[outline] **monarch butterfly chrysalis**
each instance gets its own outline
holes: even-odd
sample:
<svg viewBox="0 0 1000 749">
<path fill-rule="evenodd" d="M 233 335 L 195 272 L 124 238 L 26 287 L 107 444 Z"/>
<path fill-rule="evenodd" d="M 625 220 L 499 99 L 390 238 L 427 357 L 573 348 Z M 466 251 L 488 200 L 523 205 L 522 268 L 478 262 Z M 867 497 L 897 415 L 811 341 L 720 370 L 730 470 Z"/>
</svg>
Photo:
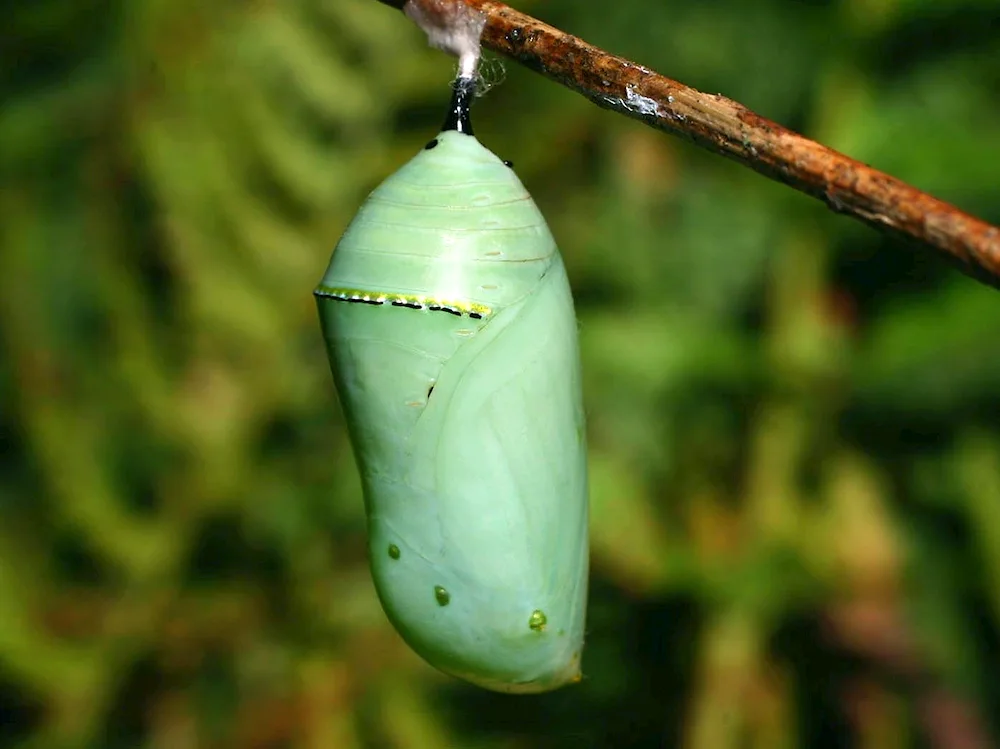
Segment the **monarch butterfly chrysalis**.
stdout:
<svg viewBox="0 0 1000 749">
<path fill-rule="evenodd" d="M 387 616 L 410 646 L 433 666 L 483 687 L 506 692 L 542 692 L 579 680 L 588 574 L 587 484 L 584 425 L 576 320 L 564 265 L 545 221 L 513 170 L 474 138 L 469 117 L 473 81 L 458 79 L 444 128 L 419 154 L 373 191 L 345 232 L 315 293 L 331 366 L 362 478 L 368 523 L 370 561 L 377 592 Z"/>
</svg>

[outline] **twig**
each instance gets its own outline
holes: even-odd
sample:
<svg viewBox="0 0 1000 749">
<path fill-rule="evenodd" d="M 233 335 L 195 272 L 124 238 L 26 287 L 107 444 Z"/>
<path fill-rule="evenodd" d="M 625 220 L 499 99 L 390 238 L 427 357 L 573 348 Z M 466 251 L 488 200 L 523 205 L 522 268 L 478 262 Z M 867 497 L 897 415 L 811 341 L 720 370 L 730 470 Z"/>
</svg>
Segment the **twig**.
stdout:
<svg viewBox="0 0 1000 749">
<path fill-rule="evenodd" d="M 494 0 L 457 0 L 479 10 L 488 17 L 482 40 L 486 47 L 507 56 L 589 98 L 598 105 L 642 121 L 652 127 L 680 135 L 824 202 L 830 208 L 892 235 L 926 244 L 956 262 L 967 275 L 1000 288 L 1000 230 L 891 176 L 849 158 L 755 114 L 742 105 L 723 96 L 700 92 L 630 61 L 611 54 Z M 405 0 L 379 0 L 400 9 Z"/>
</svg>

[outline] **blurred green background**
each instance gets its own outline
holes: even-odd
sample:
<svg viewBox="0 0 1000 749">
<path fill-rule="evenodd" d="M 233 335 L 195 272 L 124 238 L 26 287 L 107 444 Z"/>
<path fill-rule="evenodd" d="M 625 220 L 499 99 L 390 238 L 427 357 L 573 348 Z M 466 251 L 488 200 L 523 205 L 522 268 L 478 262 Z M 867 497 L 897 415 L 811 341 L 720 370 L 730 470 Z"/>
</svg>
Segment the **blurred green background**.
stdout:
<svg viewBox="0 0 1000 749">
<path fill-rule="evenodd" d="M 549 220 L 570 270 L 580 320 L 592 478 L 592 584 L 583 684 L 545 697 L 491 695 L 438 674 L 409 651 L 382 615 L 366 567 L 362 498 L 310 296 L 335 242 L 368 190 L 415 153 L 440 125 L 454 68 L 403 15 L 372 0 L 253 2 L 38 0 L 6 5 L 0 40 L 0 175 L 0 745 L 37 749 L 262 749 L 683 747 L 687 749 L 973 747 L 1000 745 L 1000 293 L 965 278 L 925 249 L 899 244 L 726 160 L 608 112 L 514 65 L 474 110 L 479 139 L 515 166 Z M 1000 224 L 1000 3 L 995 0 L 740 0 L 596 3 L 523 1 L 518 8 L 695 87 L 725 96 Z"/>
</svg>

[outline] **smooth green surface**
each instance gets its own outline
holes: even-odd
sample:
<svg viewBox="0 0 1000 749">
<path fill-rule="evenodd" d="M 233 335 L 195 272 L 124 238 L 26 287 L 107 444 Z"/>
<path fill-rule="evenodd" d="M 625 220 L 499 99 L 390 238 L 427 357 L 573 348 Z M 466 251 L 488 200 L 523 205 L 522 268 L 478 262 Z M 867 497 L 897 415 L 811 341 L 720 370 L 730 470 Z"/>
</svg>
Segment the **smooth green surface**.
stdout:
<svg viewBox="0 0 1000 749">
<path fill-rule="evenodd" d="M 515 167 L 559 242 L 579 320 L 590 479 L 590 586 L 581 684 L 532 697 L 494 693 L 440 673 L 412 651 L 385 616 L 372 583 L 362 489 L 311 296 L 337 241 L 369 192 L 422 148 L 441 123 L 455 66 L 401 13 L 375 0 L 213 3 L 173 0 L 39 0 L 5 4 L 0 84 L 0 747 L 24 749 L 896 749 L 1000 747 L 1000 292 L 977 284 L 918 247 L 894 241 L 721 157 L 612 113 L 508 60 L 505 80 L 475 102 L 478 138 Z M 996 0 L 724 0 L 516 1 L 515 7 L 674 79 L 726 97 L 1000 225 L 1000 3 Z"/>
<path fill-rule="evenodd" d="M 393 293 L 424 300 L 425 310 L 316 297 L 339 396 L 344 408 L 365 491 L 373 576 L 385 611 L 405 639 L 434 666 L 488 688 L 513 692 L 547 691 L 578 679 L 585 617 L 588 560 L 586 454 L 576 319 L 563 264 L 547 225 L 515 174 L 472 136 L 447 131 L 371 193 L 337 246 L 319 287 L 361 289 L 363 299 Z M 486 305 L 490 310 L 481 321 L 428 309 L 443 299 Z M 531 624 L 538 610 L 546 611 L 547 628 Z M 385 556 L 387 546 L 400 548 L 399 560 Z"/>
</svg>

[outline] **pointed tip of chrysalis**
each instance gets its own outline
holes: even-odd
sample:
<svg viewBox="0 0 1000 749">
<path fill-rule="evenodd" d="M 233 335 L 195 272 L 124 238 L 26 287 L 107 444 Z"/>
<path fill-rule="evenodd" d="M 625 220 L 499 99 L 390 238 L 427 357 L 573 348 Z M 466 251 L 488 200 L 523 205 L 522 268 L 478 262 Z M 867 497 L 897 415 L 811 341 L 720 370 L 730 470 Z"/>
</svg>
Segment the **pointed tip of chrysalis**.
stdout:
<svg viewBox="0 0 1000 749">
<path fill-rule="evenodd" d="M 442 129 L 442 131 L 454 131 L 469 135 L 474 135 L 471 120 L 471 107 L 476 91 L 476 79 L 459 77 L 453 84 L 453 93 Z"/>
</svg>

